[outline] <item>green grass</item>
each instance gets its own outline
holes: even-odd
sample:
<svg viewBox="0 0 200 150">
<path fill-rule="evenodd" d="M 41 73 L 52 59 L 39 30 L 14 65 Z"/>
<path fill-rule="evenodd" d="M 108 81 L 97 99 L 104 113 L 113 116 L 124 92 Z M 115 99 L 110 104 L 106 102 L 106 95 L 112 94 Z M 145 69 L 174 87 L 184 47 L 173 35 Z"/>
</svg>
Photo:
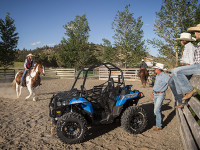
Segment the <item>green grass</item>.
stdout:
<svg viewBox="0 0 200 150">
<path fill-rule="evenodd" d="M 14 68 L 23 68 L 24 64 L 24 62 L 14 62 Z"/>
<path fill-rule="evenodd" d="M 8 69 L 13 68 L 22 68 L 23 70 L 24 66 L 24 62 L 14 62 L 14 65 L 8 67 Z M 5 69 L 2 67 L 0 67 L 0 69 Z"/>
</svg>

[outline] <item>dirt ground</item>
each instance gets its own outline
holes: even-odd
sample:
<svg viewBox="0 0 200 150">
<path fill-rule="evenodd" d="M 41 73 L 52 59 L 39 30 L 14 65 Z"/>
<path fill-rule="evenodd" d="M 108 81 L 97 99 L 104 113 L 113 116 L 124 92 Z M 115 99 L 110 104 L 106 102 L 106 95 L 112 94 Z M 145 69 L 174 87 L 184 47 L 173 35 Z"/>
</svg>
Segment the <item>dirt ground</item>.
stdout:
<svg viewBox="0 0 200 150">
<path fill-rule="evenodd" d="M 84 143 L 71 145 L 62 143 L 56 136 L 50 137 L 50 123 L 48 106 L 51 96 L 56 92 L 70 89 L 73 83 L 73 80 L 65 79 L 53 79 L 51 80 L 42 80 L 42 85 L 37 89 L 38 101 L 35 102 L 31 100 L 33 99 L 25 100 L 25 98 L 28 94 L 27 88 L 23 88 L 21 97 L 17 100 L 15 92 L 12 88 L 11 82 L 4 83 L 0 83 L 0 149 L 50 149 L 52 150 L 57 149 L 82 149 L 103 150 L 107 149 L 112 150 L 122 150 L 126 149 L 143 150 L 182 150 L 183 147 L 179 133 L 179 128 L 176 116 L 175 117 L 174 102 L 170 99 L 171 95 L 171 91 L 167 91 L 167 95 L 162 107 L 162 112 L 164 116 L 163 123 L 164 127 L 163 130 L 157 132 L 152 130 L 153 125 L 155 125 L 155 120 L 153 112 L 153 101 L 151 97 L 152 87 L 143 88 L 139 81 L 129 82 L 125 83 L 133 85 L 132 89 L 138 89 L 144 93 L 145 97 L 139 101 L 139 105 L 143 107 L 146 110 L 148 118 L 148 125 L 145 131 L 141 134 L 134 135 L 128 133 L 121 128 L 119 123 L 115 123 L 94 127 L 89 129 L 89 134 Z M 98 80 L 90 79 L 88 84 L 92 85 L 98 82 L 103 82 Z"/>
</svg>

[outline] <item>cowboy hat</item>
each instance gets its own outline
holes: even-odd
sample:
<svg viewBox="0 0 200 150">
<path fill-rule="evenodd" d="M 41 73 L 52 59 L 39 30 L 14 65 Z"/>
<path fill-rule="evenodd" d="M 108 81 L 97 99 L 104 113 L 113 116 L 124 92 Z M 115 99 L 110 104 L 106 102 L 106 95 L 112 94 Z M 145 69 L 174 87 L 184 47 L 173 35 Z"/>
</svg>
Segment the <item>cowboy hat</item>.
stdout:
<svg viewBox="0 0 200 150">
<path fill-rule="evenodd" d="M 160 63 L 156 63 L 156 65 L 151 68 L 158 69 L 159 69 L 163 70 L 164 68 L 164 64 Z"/>
<path fill-rule="evenodd" d="M 31 54 L 31 53 L 27 55 L 27 57 L 31 56 L 35 56 Z"/>
<path fill-rule="evenodd" d="M 200 33 L 200 24 L 196 25 L 198 26 L 188 28 L 187 32 L 188 30 L 188 32 L 199 31 Z"/>
<path fill-rule="evenodd" d="M 190 33 L 181 33 L 180 38 L 176 38 L 175 40 L 179 40 L 190 41 L 196 41 L 196 39 L 192 37 Z"/>
<path fill-rule="evenodd" d="M 144 61 L 144 59 L 141 60 Z"/>
</svg>

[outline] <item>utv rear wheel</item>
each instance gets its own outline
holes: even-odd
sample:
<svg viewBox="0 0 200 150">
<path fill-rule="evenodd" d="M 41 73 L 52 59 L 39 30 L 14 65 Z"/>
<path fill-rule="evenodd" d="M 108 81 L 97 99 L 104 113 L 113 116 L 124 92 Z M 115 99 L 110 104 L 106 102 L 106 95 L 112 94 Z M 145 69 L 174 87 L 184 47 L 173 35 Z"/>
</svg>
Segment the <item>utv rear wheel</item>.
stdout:
<svg viewBox="0 0 200 150">
<path fill-rule="evenodd" d="M 121 126 L 128 132 L 132 134 L 137 134 L 143 132 L 146 127 L 147 123 L 147 118 L 146 113 L 143 108 L 135 106 L 131 106 L 127 108 L 122 115 L 121 120 Z"/>
<path fill-rule="evenodd" d="M 60 139 L 62 141 L 65 143 L 69 144 L 73 144 L 82 142 L 84 140 L 87 133 L 87 123 L 85 119 L 82 115 L 78 114 L 79 113 L 70 112 L 65 114 L 58 120 L 57 125 L 57 135 Z"/>
</svg>

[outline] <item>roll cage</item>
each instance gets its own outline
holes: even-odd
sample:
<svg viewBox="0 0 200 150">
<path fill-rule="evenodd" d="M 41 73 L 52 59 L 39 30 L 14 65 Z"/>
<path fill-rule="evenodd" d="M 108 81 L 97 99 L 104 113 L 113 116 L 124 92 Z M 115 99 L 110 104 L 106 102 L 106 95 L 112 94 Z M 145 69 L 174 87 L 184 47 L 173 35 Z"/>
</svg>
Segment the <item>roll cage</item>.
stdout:
<svg viewBox="0 0 200 150">
<path fill-rule="evenodd" d="M 107 82 L 110 81 L 114 82 L 113 79 L 112 77 L 111 79 L 111 75 L 112 71 L 119 71 L 120 73 L 120 75 L 118 75 L 118 82 L 115 82 L 116 83 L 124 88 L 125 86 L 124 78 L 122 70 L 116 66 L 110 63 L 99 63 L 101 64 L 97 64 L 92 66 L 88 68 L 85 68 L 80 71 L 79 72 L 71 89 L 72 90 L 73 90 L 80 76 L 83 71 L 87 71 L 86 72 L 84 76 L 83 84 L 81 86 L 81 96 L 84 92 L 85 87 L 85 83 L 88 75 L 88 72 L 94 70 L 96 68 L 103 66 L 105 66 L 108 70 L 109 71 L 108 80 Z"/>
</svg>

